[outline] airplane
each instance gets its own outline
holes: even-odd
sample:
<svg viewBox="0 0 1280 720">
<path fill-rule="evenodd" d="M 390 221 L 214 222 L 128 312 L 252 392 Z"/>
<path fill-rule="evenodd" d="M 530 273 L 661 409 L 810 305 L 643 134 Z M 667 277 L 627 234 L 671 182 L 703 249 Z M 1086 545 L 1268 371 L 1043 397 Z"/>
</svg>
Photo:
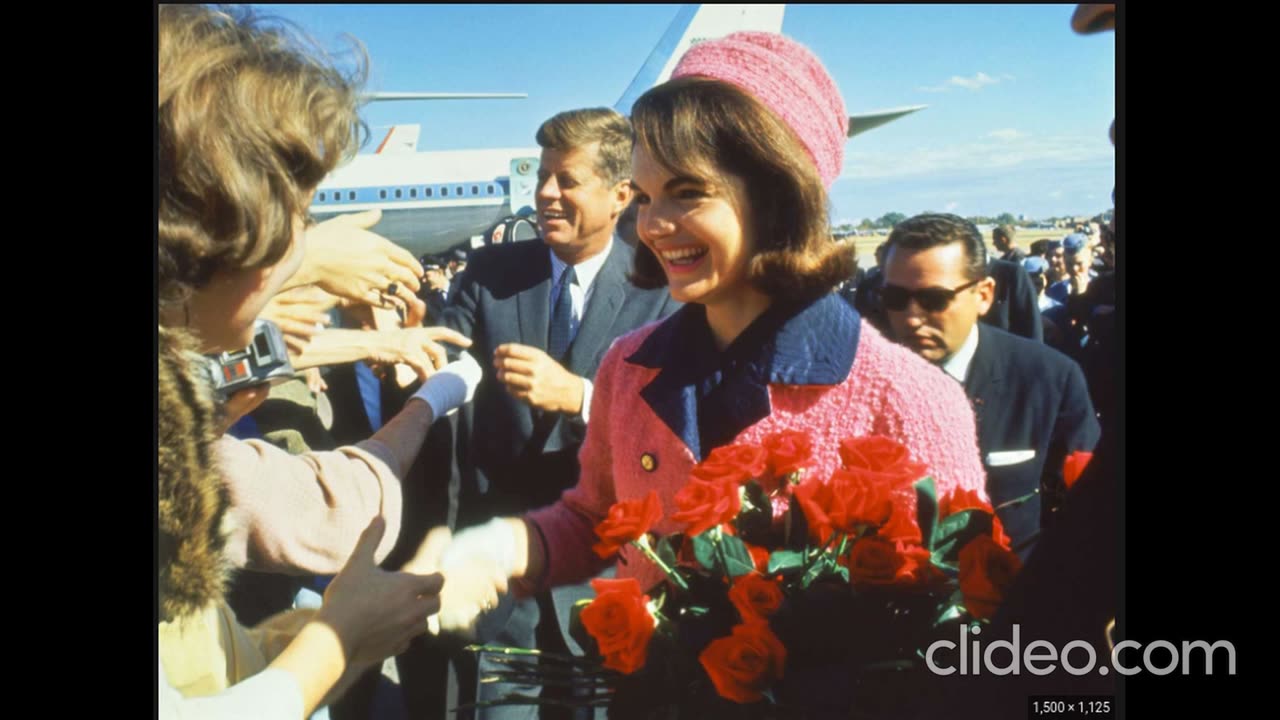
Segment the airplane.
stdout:
<svg viewBox="0 0 1280 720">
<path fill-rule="evenodd" d="M 330 174 L 317 189 L 310 213 L 319 221 L 336 214 L 381 209 L 382 217 L 371 230 L 397 243 L 417 256 L 440 253 L 452 248 L 484 245 L 484 233 L 506 216 L 533 215 L 540 147 L 416 152 L 419 125 L 396 125 L 391 128 L 374 153 L 359 155 Z M 669 78 L 677 61 L 691 45 L 742 30 L 781 32 L 785 5 L 702 5 L 683 5 L 613 108 L 626 115 L 639 95 Z M 524 97 L 513 93 L 372 93 L 365 98 L 371 101 L 474 99 Z M 919 105 L 850 115 L 848 138 L 926 107 Z"/>
</svg>

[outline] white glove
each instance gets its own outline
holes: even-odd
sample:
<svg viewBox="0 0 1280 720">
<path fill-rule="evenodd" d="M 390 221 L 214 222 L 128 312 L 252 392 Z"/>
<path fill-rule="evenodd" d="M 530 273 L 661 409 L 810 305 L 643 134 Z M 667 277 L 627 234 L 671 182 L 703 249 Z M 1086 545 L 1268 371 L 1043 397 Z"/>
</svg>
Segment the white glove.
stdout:
<svg viewBox="0 0 1280 720">
<path fill-rule="evenodd" d="M 440 570 L 447 572 L 467 564 L 476 558 L 482 558 L 489 561 L 509 577 L 515 572 L 516 540 L 512 525 L 501 518 L 494 518 L 484 524 L 468 528 L 454 535 L 452 542 L 443 553 Z"/>
<path fill-rule="evenodd" d="M 472 399 L 482 376 L 482 370 L 470 353 L 463 353 L 459 360 L 450 363 L 430 376 L 413 396 L 426 402 L 431 408 L 434 420 L 440 418 Z"/>
<path fill-rule="evenodd" d="M 494 518 L 486 524 L 466 529 L 454 536 L 441 558 L 439 570 L 445 575 L 445 587 L 441 594 L 442 604 L 439 614 L 429 619 L 429 629 L 434 634 L 442 630 L 458 632 L 468 636 L 473 633 L 475 620 L 481 613 L 496 607 L 499 593 L 506 593 L 508 579 L 514 571 L 516 544 L 513 528 L 500 518 Z"/>
</svg>

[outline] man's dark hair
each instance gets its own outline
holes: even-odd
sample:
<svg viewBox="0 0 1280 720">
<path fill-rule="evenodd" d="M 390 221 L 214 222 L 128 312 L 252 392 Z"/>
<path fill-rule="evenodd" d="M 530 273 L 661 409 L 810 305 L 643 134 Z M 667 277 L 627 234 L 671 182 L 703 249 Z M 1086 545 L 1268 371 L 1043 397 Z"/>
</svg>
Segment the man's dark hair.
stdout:
<svg viewBox="0 0 1280 720">
<path fill-rule="evenodd" d="M 1029 247 L 1029 252 L 1031 256 L 1036 256 L 1045 257 L 1049 251 L 1051 241 L 1047 238 L 1043 238 L 1032 242 Z"/>
<path fill-rule="evenodd" d="M 959 243 L 964 247 L 966 260 L 966 277 L 970 280 L 980 280 L 987 275 L 987 252 L 981 233 L 973 223 L 958 216 L 950 214 L 927 213 L 915 216 L 897 224 L 886 239 L 891 248 L 899 247 L 915 251 Z"/>
<path fill-rule="evenodd" d="M 1012 242 L 1016 234 L 1016 229 L 1010 225 L 998 225 L 993 230 L 993 242 L 995 238 L 1003 238 Z"/>
</svg>

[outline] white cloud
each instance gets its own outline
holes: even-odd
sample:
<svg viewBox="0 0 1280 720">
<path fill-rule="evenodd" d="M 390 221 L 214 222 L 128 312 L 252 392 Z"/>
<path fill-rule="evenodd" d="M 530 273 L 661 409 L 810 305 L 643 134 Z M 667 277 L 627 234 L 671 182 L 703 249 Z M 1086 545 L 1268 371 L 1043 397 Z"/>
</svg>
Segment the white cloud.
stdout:
<svg viewBox="0 0 1280 720">
<path fill-rule="evenodd" d="M 933 93 L 945 92 L 957 87 L 974 91 L 980 90 L 984 86 L 996 84 L 1004 80 L 1012 80 L 1013 76 L 1004 73 L 1000 78 L 992 77 L 983 72 L 979 72 L 972 77 L 953 76 L 941 84 L 934 86 L 918 86 L 917 91 Z"/>
<path fill-rule="evenodd" d="M 998 129 L 987 134 L 987 137 L 990 137 L 1003 140 L 1014 140 L 1019 138 L 1026 137 L 1026 135 L 1013 128 L 1007 128 L 1005 129 Z"/>
<path fill-rule="evenodd" d="M 944 210 L 949 213 L 953 212 L 960 207 L 959 203 L 954 201 L 950 201 L 945 205 Z"/>
<path fill-rule="evenodd" d="M 1000 81 L 989 76 L 982 72 L 978 72 L 973 78 L 967 78 L 959 76 L 953 76 L 948 81 L 950 84 L 970 90 L 977 90 L 986 85 L 998 83 Z"/>
<path fill-rule="evenodd" d="M 1114 149 L 1105 138 L 1098 138 L 1096 134 L 1043 136 L 1018 133 L 1014 138 L 989 138 L 976 142 L 942 146 L 922 146 L 901 152 L 878 151 L 853 151 L 846 156 L 844 177 L 858 179 L 898 178 L 1034 167 L 1057 168 L 1114 162 Z"/>
</svg>

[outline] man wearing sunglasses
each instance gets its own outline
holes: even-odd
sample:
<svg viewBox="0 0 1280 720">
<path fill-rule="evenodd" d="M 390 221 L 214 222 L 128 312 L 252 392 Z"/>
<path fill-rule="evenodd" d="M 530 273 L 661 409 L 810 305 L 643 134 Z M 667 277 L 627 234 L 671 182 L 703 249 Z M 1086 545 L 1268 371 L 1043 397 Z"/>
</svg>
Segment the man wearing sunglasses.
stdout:
<svg viewBox="0 0 1280 720">
<path fill-rule="evenodd" d="M 1073 360 L 1039 342 L 1020 337 L 977 320 L 992 306 L 996 283 L 988 275 L 986 250 L 981 234 L 972 223 L 952 214 L 923 214 L 899 223 L 890 234 L 880 298 L 888 317 L 891 336 L 962 383 L 974 407 L 978 428 L 980 449 L 988 475 L 987 491 L 1013 544 L 1013 550 L 1025 558 L 1065 491 L 1062 475 L 1063 462 L 1070 452 L 1093 450 L 1100 432 L 1081 369 Z"/>
</svg>

